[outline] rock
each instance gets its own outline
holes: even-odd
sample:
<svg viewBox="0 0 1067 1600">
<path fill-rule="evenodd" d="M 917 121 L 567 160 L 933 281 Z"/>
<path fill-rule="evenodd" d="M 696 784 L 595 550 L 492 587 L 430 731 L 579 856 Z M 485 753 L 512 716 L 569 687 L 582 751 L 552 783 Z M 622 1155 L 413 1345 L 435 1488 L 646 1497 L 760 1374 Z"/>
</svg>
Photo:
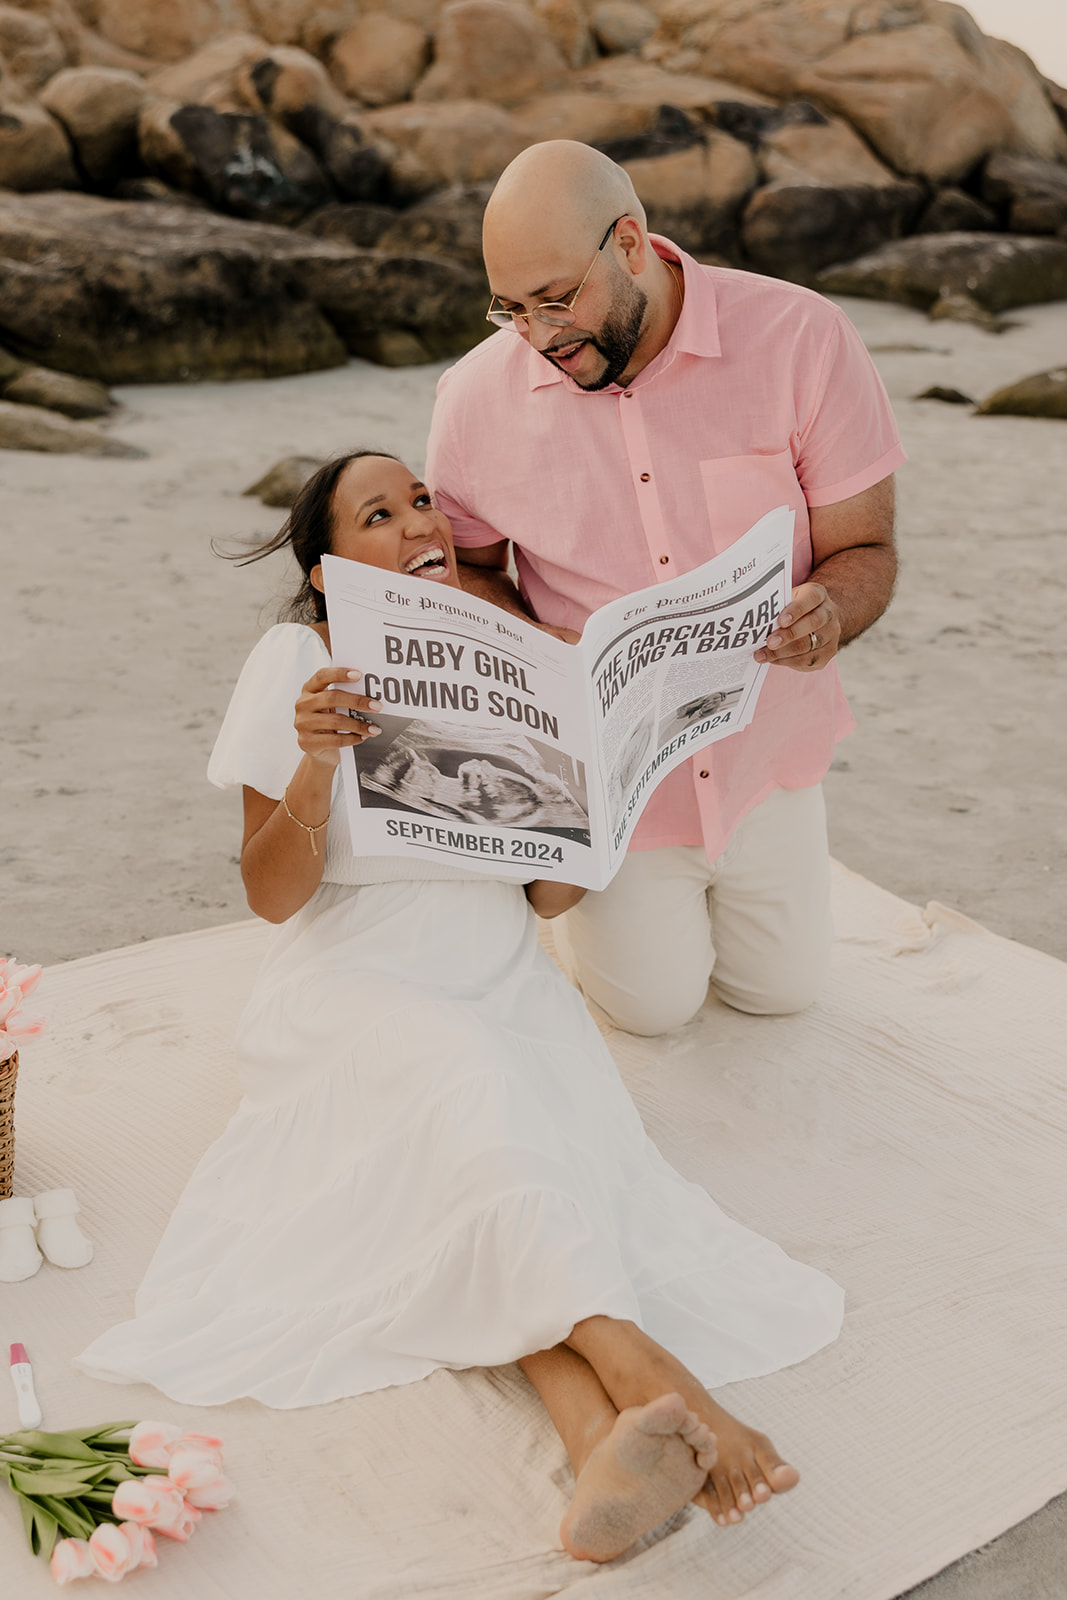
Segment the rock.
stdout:
<svg viewBox="0 0 1067 1600">
<path fill-rule="evenodd" d="M 1000 333 L 1013 325 L 998 317 L 983 307 L 971 294 L 964 292 L 951 292 L 940 295 L 928 309 L 928 316 L 932 321 L 948 320 L 973 325 L 991 333 Z"/>
<path fill-rule="evenodd" d="M 855 188 L 860 186 L 893 187 L 899 183 L 898 176 L 875 157 L 866 143 L 845 123 L 837 119 L 821 119 L 819 123 L 784 121 L 767 129 L 760 144 L 760 162 L 766 181 L 795 184 L 816 182 L 840 188 Z"/>
<path fill-rule="evenodd" d="M 430 52 L 430 39 L 423 28 L 384 12 L 370 12 L 363 16 L 336 40 L 330 54 L 331 69 L 345 94 L 370 106 L 379 106 L 407 100 L 426 69 Z"/>
<path fill-rule="evenodd" d="M 272 376 L 339 365 L 347 359 L 343 342 L 313 300 L 308 280 L 317 262 L 346 265 L 350 252 L 300 233 L 226 218 L 204 210 L 106 200 L 78 193 L 0 197 L 0 336 L 18 353 L 33 361 L 110 384 Z"/>
<path fill-rule="evenodd" d="M 731 255 L 738 210 L 759 179 L 754 156 L 745 145 L 716 130 L 709 130 L 706 141 L 675 153 L 624 163 L 648 216 L 650 230 L 665 234 L 686 250 L 700 254 L 711 251 Z"/>
<path fill-rule="evenodd" d="M 297 455 L 279 460 L 262 478 L 242 492 L 244 496 L 258 497 L 264 505 L 274 508 L 287 508 L 292 506 L 301 490 L 315 472 L 325 464 L 325 459 Z"/>
<path fill-rule="evenodd" d="M 107 388 L 93 380 L 40 367 L 25 367 L 19 375 L 2 387 L 4 399 L 18 404 L 41 407 L 79 420 L 105 416 L 117 408 Z"/>
<path fill-rule="evenodd" d="M 380 239 L 397 219 L 399 214 L 394 208 L 368 203 L 335 204 L 326 206 L 310 214 L 301 221 L 299 228 L 316 236 L 361 249 L 376 248 Z"/>
<path fill-rule="evenodd" d="M 115 45 L 156 62 L 182 62 L 210 39 L 226 30 L 250 26 L 249 7 L 237 0 L 93 0 L 88 11 L 97 30 Z"/>
<path fill-rule="evenodd" d="M 645 7 L 632 0 L 600 0 L 592 14 L 592 25 L 596 40 L 602 51 L 607 55 L 635 52 L 656 32 L 657 17 Z"/>
<path fill-rule="evenodd" d="M 78 26 L 73 38 L 66 42 L 72 50 L 71 66 L 99 66 L 134 72 L 143 77 L 152 71 L 156 64 L 147 58 L 121 48 L 105 38 L 91 27 Z"/>
<path fill-rule="evenodd" d="M 31 93 L 38 91 L 53 75 L 68 64 L 68 53 L 58 33 L 47 18 L 7 4 L 0 4 L 0 57 L 13 78 Z"/>
<path fill-rule="evenodd" d="M 597 141 L 598 147 L 619 164 L 649 159 L 698 146 L 704 147 L 707 142 L 707 129 L 684 109 L 671 105 L 660 105 L 641 133 Z"/>
<path fill-rule="evenodd" d="M 347 260 L 311 262 L 305 279 L 309 291 L 354 354 L 385 365 L 404 365 L 461 354 L 492 331 L 484 316 L 487 302 L 484 283 L 472 272 L 454 261 L 378 251 L 350 252 Z"/>
<path fill-rule="evenodd" d="M 668 72 L 649 62 L 625 54 L 606 58 L 574 75 L 572 87 L 581 92 L 607 96 L 652 107 L 665 104 L 714 115 L 718 103 L 730 101 L 755 105 L 774 105 L 766 97 L 718 77 Z"/>
<path fill-rule="evenodd" d="M 491 182 L 473 185 L 453 185 L 417 203 L 399 214 L 393 213 L 389 225 L 378 239 L 377 248 L 392 253 L 438 256 L 459 263 L 475 274 L 485 288 L 481 243 L 482 218 L 493 186 Z"/>
<path fill-rule="evenodd" d="M 79 187 L 69 143 L 61 127 L 0 65 L 0 189 L 25 191 Z"/>
<path fill-rule="evenodd" d="M 1056 240 L 1008 235 L 964 232 L 915 236 L 889 244 L 853 262 L 835 265 L 819 274 L 817 285 L 821 292 L 895 301 L 926 310 L 941 298 L 958 292 L 972 296 L 986 311 L 997 312 L 1021 305 L 1067 298 L 1067 243 Z"/>
<path fill-rule="evenodd" d="M 236 68 L 233 78 L 235 90 L 251 109 L 268 114 L 295 132 L 295 125 L 312 110 L 324 114 L 335 121 L 341 121 L 352 109 L 345 97 L 335 86 L 323 65 L 307 51 L 293 46 L 279 45 L 253 59 L 246 59 Z"/>
<path fill-rule="evenodd" d="M 914 225 L 914 231 L 918 233 L 942 233 L 962 231 L 970 232 L 995 229 L 996 217 L 992 209 L 965 191 L 951 186 L 937 191 Z"/>
<path fill-rule="evenodd" d="M 998 414 L 1067 419 L 1067 368 L 1062 367 L 1022 379 L 995 392 L 982 401 L 977 408 L 978 414 L 989 415 Z"/>
<path fill-rule="evenodd" d="M 31 406 L 25 406 L 0 400 L 0 449 L 55 453 L 71 453 L 94 456 L 132 459 L 145 457 L 147 452 L 110 436 L 87 424 L 69 420 L 66 416 Z"/>
<path fill-rule="evenodd" d="M 924 198 L 919 185 L 903 183 L 841 186 L 819 183 L 773 182 L 756 191 L 744 212 L 739 233 L 747 260 L 757 271 L 810 284 L 823 267 L 873 249 L 885 240 L 898 239 L 917 215 Z"/>
<path fill-rule="evenodd" d="M 745 101 L 722 99 L 713 103 L 713 117 L 718 126 L 755 150 L 759 150 L 770 135 L 778 129 L 795 126 L 828 126 L 830 119 L 808 101 L 795 100 L 779 105 L 771 101 Z"/>
<path fill-rule="evenodd" d="M 149 94 L 143 80 L 134 73 L 108 67 L 76 67 L 58 72 L 47 84 L 40 97 L 41 104 L 63 125 L 74 149 L 78 164 L 90 185 L 105 188 L 141 170 L 138 142 L 138 119 Z"/>
<path fill-rule="evenodd" d="M 537 97 L 514 109 L 511 114 L 513 127 L 525 145 L 552 139 L 571 139 L 603 148 L 608 141 L 638 138 L 652 131 L 657 109 L 644 101 L 633 102 L 603 96 L 564 91 L 553 95 Z"/>
<path fill-rule="evenodd" d="M 531 10 L 543 21 L 552 41 L 568 68 L 577 69 L 587 65 L 596 55 L 596 44 L 584 10 L 577 0 L 532 0 Z"/>
<path fill-rule="evenodd" d="M 973 398 L 954 388 L 937 385 L 932 385 L 912 398 L 919 400 L 935 400 L 947 404 L 972 406 L 976 403 Z"/>
<path fill-rule="evenodd" d="M 320 165 L 308 149 L 278 124 L 261 115 L 217 111 L 208 105 L 192 104 L 173 108 L 165 101 L 149 106 L 140 121 L 140 152 L 147 166 L 166 181 L 200 195 L 220 210 L 251 220 L 291 223 L 332 198 L 330 187 Z"/>
<path fill-rule="evenodd" d="M 508 0 L 457 0 L 443 9 L 435 42 L 435 61 L 415 90 L 415 99 L 424 101 L 476 99 L 505 105 L 564 87 L 568 70 L 543 20 L 525 7 Z"/>
<path fill-rule="evenodd" d="M 320 59 L 327 59 L 333 43 L 367 9 L 361 0 L 320 0 L 310 8 L 306 8 L 295 42 Z M 400 14 L 402 0 L 392 0 L 390 7 L 393 14 Z M 438 0 L 430 0 L 433 5 Z"/>
<path fill-rule="evenodd" d="M 169 204 L 203 209 L 206 203 L 197 196 L 172 187 L 161 180 L 150 176 L 141 176 L 119 180 L 113 187 L 113 198 L 156 204 Z"/>
<path fill-rule="evenodd" d="M 301 114 L 287 117 L 288 127 L 315 155 L 339 195 L 348 201 L 373 204 L 390 202 L 394 199 L 389 163 L 396 155 L 395 149 L 368 136 L 358 118 L 351 113 L 341 122 L 334 121 L 327 113 L 310 105 Z"/>
<path fill-rule="evenodd" d="M 156 96 L 181 104 L 208 105 L 223 111 L 257 111 L 261 109 L 256 93 L 249 97 L 244 71 L 270 54 L 270 44 L 260 36 L 245 31 L 223 34 L 173 65 L 159 68 L 148 76 L 147 85 Z"/>
<path fill-rule="evenodd" d="M 0 345 L 0 390 L 8 383 L 18 377 L 20 373 L 25 370 L 28 365 Z"/>
<path fill-rule="evenodd" d="M 506 110 L 476 101 L 459 100 L 437 104 L 406 103 L 366 113 L 361 118 L 362 127 L 397 146 L 400 155 L 390 165 L 391 180 L 398 195 L 413 199 L 451 183 L 473 183 L 498 176 L 524 146 Z"/>
<path fill-rule="evenodd" d="M 982 192 L 985 199 L 1006 210 L 1008 227 L 1012 232 L 1030 234 L 1054 234 L 1067 226 L 1067 165 L 999 152 L 987 161 L 982 180 Z"/>
</svg>

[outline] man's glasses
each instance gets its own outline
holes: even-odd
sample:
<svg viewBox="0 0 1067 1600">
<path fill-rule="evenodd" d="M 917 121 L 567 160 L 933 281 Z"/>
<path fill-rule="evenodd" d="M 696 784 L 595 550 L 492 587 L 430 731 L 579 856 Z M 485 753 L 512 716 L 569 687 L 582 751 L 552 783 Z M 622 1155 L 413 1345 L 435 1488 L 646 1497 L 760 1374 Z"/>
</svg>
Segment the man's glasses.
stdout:
<svg viewBox="0 0 1067 1600">
<path fill-rule="evenodd" d="M 495 294 L 485 319 L 499 327 L 505 328 L 523 321 L 528 324 L 531 316 L 550 326 L 563 327 L 573 325 L 577 320 L 573 310 L 574 305 L 593 269 L 612 236 L 619 221 L 623 220 L 625 213 L 613 220 L 605 233 L 589 268 L 568 302 L 545 302 L 538 305 L 530 313 L 506 310 L 495 306 Z"/>
</svg>

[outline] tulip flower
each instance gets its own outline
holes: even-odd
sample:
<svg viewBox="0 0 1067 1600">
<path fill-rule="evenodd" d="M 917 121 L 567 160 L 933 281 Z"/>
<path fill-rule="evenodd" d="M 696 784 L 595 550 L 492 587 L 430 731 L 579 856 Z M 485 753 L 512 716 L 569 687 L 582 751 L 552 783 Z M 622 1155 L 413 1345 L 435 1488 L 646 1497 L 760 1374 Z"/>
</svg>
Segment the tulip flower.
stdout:
<svg viewBox="0 0 1067 1600">
<path fill-rule="evenodd" d="M 162 1532 L 167 1525 L 180 1523 L 185 1513 L 184 1498 L 180 1489 L 167 1478 L 149 1475 L 143 1478 L 126 1480 L 116 1487 L 112 1500 L 112 1511 L 123 1520 L 128 1520 Z"/>
<path fill-rule="evenodd" d="M 95 1528 L 88 1542 L 89 1549 L 94 1560 L 96 1574 L 110 1582 L 118 1582 L 139 1564 L 131 1545 L 131 1541 L 121 1527 L 110 1523 L 102 1523 Z"/>
<path fill-rule="evenodd" d="M 132 1461 L 138 1465 L 166 1470 L 173 1450 L 181 1435 L 181 1430 L 175 1425 L 146 1420 L 137 1423 L 130 1433 L 127 1449 Z"/>
<path fill-rule="evenodd" d="M 185 1497 L 187 1504 L 201 1511 L 208 1510 L 212 1511 L 224 1509 L 236 1495 L 233 1486 L 225 1476 L 219 1474 L 215 1482 L 209 1485 L 187 1491 Z"/>
<path fill-rule="evenodd" d="M 75 1538 L 66 1538 L 56 1543 L 51 1556 L 50 1566 L 57 1583 L 62 1586 L 74 1580 L 94 1575 L 97 1570 L 96 1563 L 88 1541 Z"/>
</svg>

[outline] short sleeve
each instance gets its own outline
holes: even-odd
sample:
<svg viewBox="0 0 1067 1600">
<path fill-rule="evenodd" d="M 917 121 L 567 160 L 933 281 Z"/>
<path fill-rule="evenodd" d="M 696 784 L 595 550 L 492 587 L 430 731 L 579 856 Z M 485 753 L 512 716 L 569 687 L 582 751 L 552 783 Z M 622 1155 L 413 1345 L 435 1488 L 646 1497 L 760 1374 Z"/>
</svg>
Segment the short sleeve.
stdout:
<svg viewBox="0 0 1067 1600">
<path fill-rule="evenodd" d="M 271 799 L 280 800 L 302 757 L 293 721 L 295 702 L 302 686 L 314 672 L 330 663 L 329 651 L 313 629 L 298 623 L 281 623 L 271 628 L 256 644 L 242 669 L 209 761 L 207 775 L 210 782 L 220 788 L 244 784 Z"/>
<path fill-rule="evenodd" d="M 439 381 L 428 441 L 426 478 L 438 509 L 449 519 L 454 544 L 461 548 L 477 548 L 502 542 L 506 536 L 477 516 L 472 503 L 473 498 L 457 443 L 456 408 L 462 403 L 450 383 L 456 369 L 449 369 Z"/>
<path fill-rule="evenodd" d="M 872 360 L 855 327 L 838 309 L 826 339 L 813 401 L 802 423 L 795 468 L 808 505 L 816 508 L 846 500 L 888 477 L 906 460 L 887 393 Z"/>
</svg>

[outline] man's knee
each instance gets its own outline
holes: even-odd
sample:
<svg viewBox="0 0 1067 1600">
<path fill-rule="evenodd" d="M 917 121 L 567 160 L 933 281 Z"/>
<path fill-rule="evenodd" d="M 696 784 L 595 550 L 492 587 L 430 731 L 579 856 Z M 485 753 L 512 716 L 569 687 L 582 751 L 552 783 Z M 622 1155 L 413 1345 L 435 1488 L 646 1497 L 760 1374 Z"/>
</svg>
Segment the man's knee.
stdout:
<svg viewBox="0 0 1067 1600">
<path fill-rule="evenodd" d="M 806 1010 L 820 996 L 828 974 L 830 942 L 827 938 L 825 945 L 812 946 L 804 952 L 803 959 L 779 966 L 777 971 L 764 971 L 748 977 L 726 972 L 717 965 L 712 974 L 710 988 L 722 1000 L 733 1008 L 754 1015 L 790 1015 Z"/>
</svg>

